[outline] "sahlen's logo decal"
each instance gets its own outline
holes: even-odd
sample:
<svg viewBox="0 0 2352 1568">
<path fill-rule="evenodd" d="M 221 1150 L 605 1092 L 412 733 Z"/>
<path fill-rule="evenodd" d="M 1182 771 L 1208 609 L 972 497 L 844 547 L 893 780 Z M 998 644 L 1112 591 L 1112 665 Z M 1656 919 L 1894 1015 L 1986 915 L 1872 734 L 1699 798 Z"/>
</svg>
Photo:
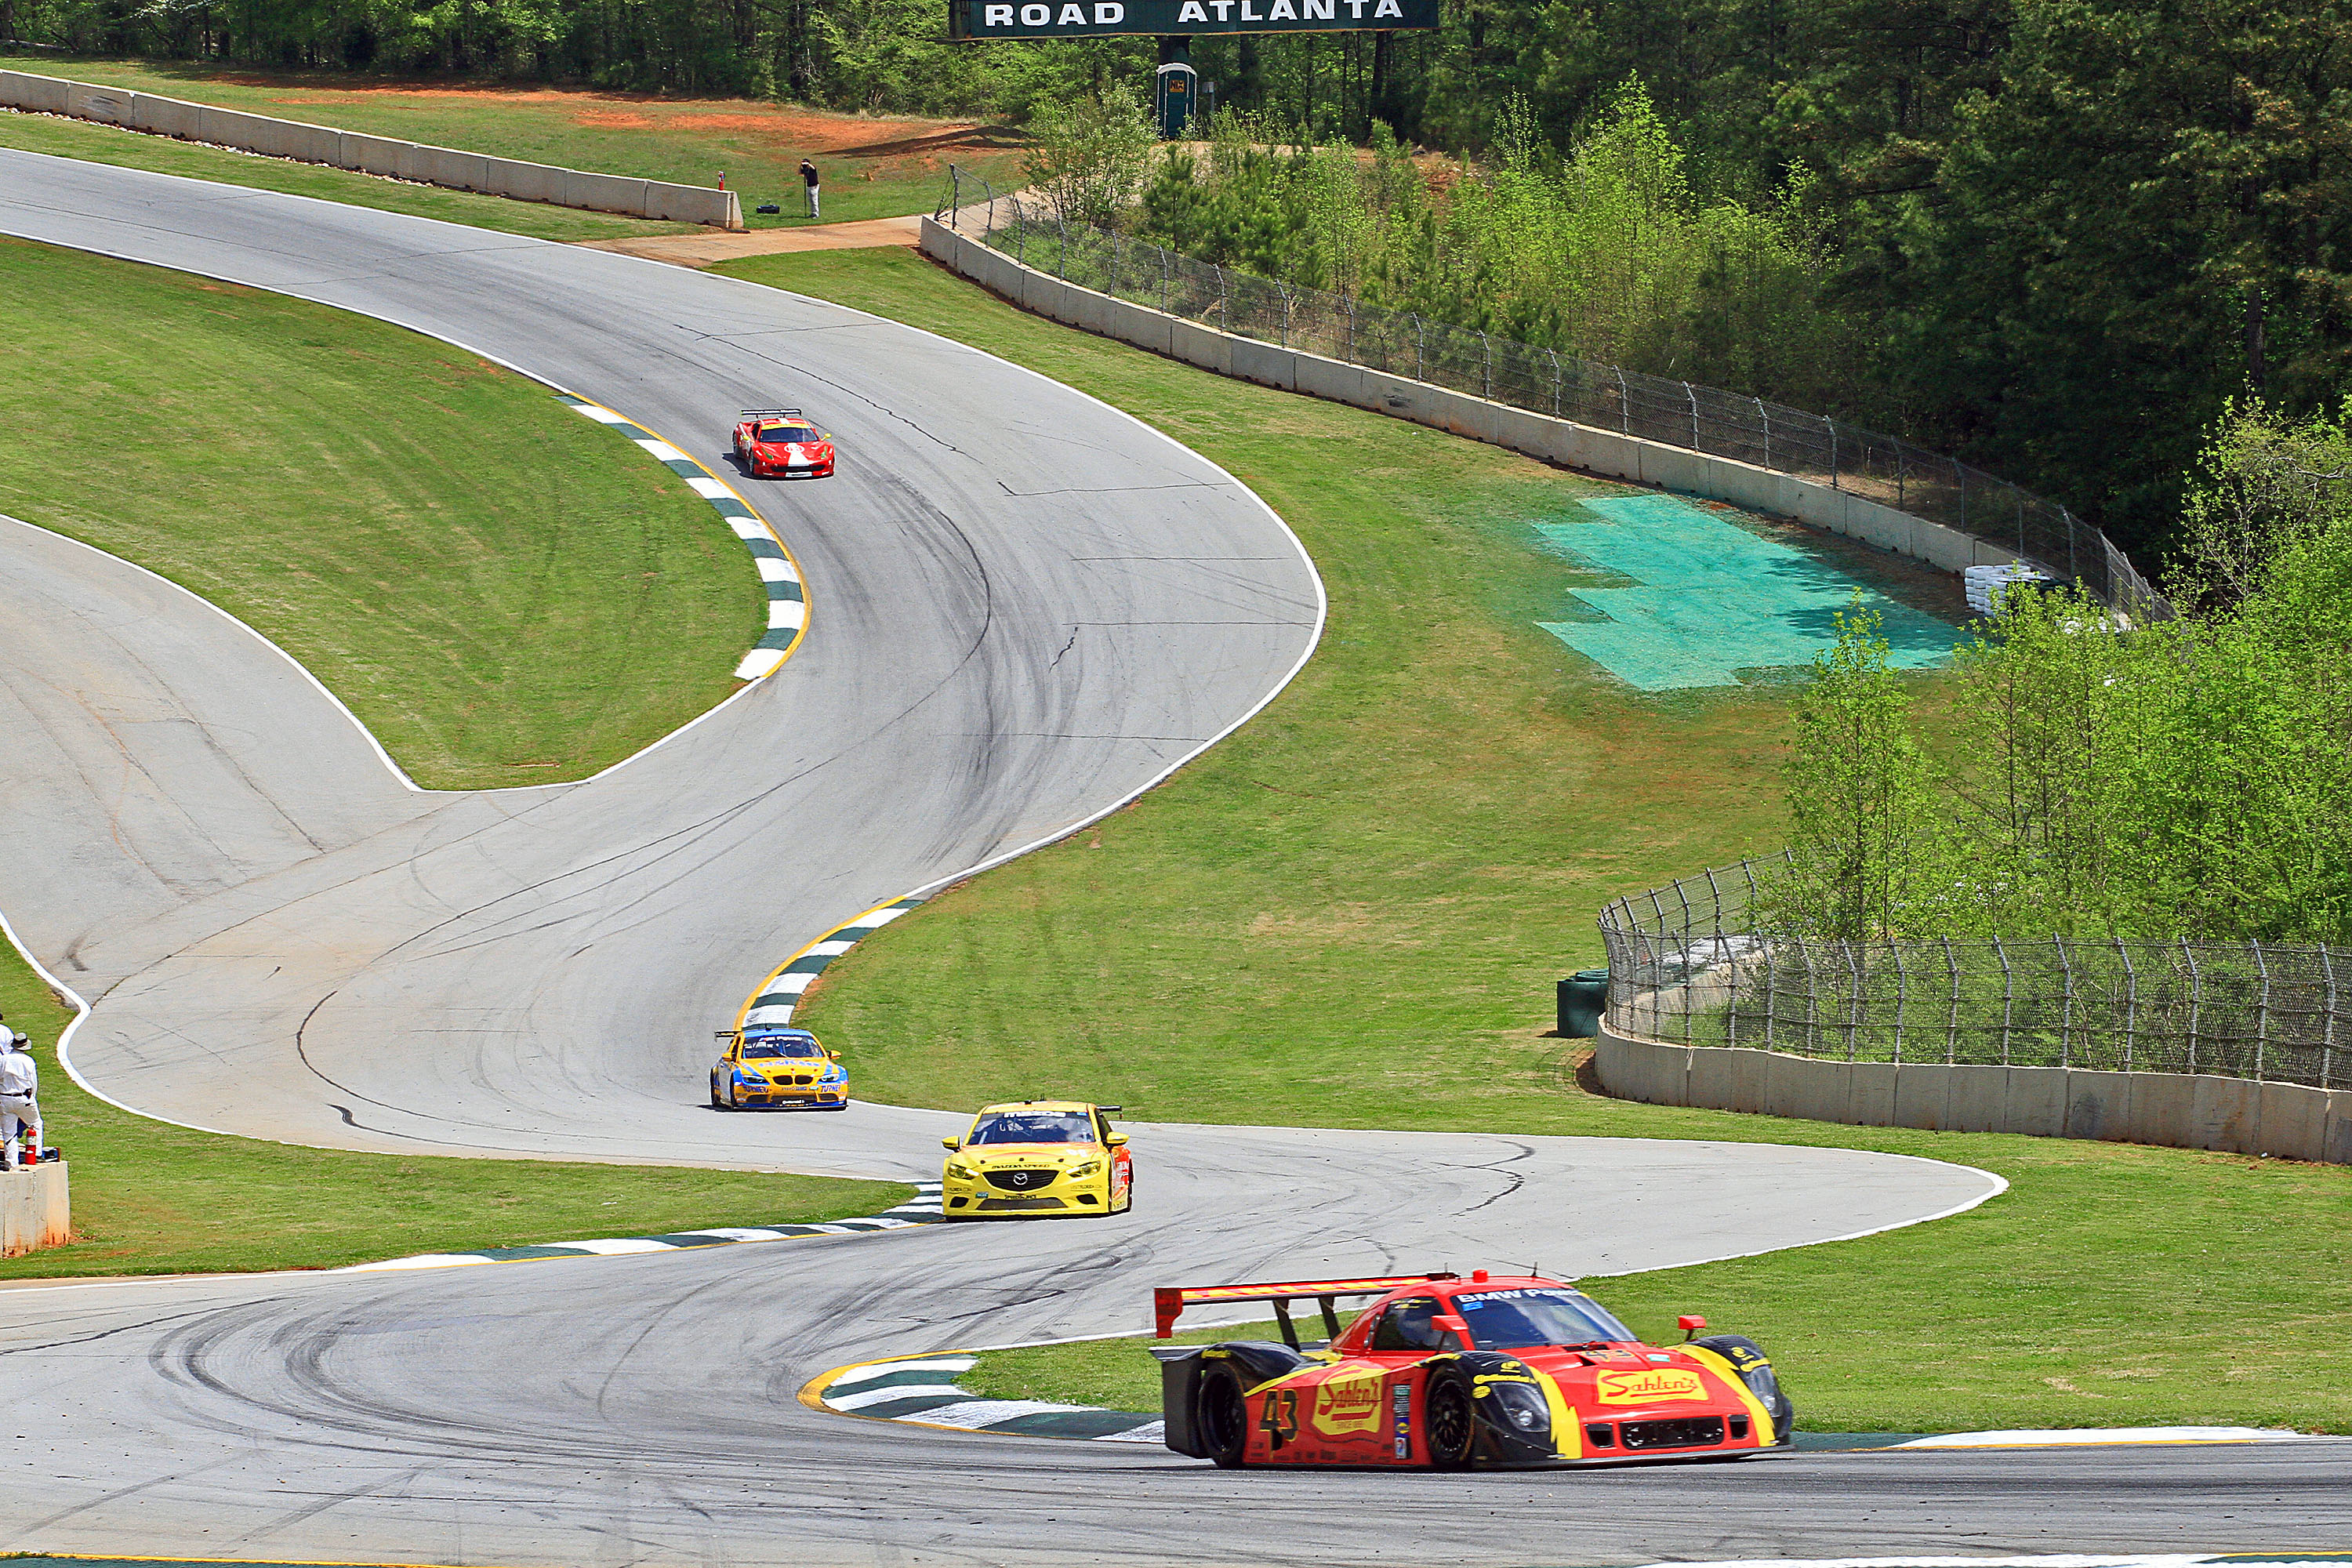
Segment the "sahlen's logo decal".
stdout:
<svg viewBox="0 0 2352 1568">
<path fill-rule="evenodd" d="M 1598 1398 L 1606 1405 L 1642 1405 L 1706 1399 L 1703 1382 L 1696 1373 L 1681 1369 L 1657 1368 L 1636 1371 L 1601 1373 L 1596 1381 Z"/>
<path fill-rule="evenodd" d="M 1384 1374 L 1376 1370 L 1366 1373 L 1336 1376 L 1318 1385 L 1311 1420 L 1316 1430 L 1333 1437 L 1376 1430 L 1383 1421 L 1382 1398 Z"/>
</svg>

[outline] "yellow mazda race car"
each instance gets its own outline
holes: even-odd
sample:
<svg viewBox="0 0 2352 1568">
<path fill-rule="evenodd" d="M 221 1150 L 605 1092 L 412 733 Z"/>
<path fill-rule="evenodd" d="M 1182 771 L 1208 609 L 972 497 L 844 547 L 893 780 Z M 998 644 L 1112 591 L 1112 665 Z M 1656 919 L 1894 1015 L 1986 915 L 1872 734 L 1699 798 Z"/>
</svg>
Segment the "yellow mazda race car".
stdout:
<svg viewBox="0 0 2352 1568">
<path fill-rule="evenodd" d="M 1108 1119 L 1122 1108 L 1058 1100 L 1035 1100 L 983 1107 L 965 1137 L 941 1140 L 950 1152 L 943 1171 L 942 1212 L 948 1219 L 1126 1213 L 1132 1202 L 1132 1164 L 1125 1134 L 1112 1131 Z"/>
</svg>

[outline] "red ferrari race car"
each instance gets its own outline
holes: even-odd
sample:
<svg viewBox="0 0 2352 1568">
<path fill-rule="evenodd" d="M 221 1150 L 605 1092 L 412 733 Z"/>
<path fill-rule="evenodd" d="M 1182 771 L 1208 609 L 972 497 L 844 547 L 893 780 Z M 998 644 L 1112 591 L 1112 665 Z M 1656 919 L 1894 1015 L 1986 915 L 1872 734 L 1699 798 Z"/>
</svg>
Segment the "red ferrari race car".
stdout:
<svg viewBox="0 0 2352 1568">
<path fill-rule="evenodd" d="M 1152 1348 L 1161 1363 L 1165 1442 L 1172 1450 L 1233 1468 L 1245 1465 L 1333 1465 L 1465 1469 L 1477 1463 L 1524 1468 L 1742 1457 L 1788 1443 L 1794 1414 L 1761 1350 L 1738 1335 L 1696 1336 L 1704 1318 L 1680 1318 L 1687 1342 L 1666 1349 L 1647 1344 L 1574 1286 L 1534 1276 L 1493 1277 L 1479 1269 L 1465 1279 L 1451 1274 L 1160 1289 L 1154 1294 L 1159 1336 L 1165 1339 L 1187 1305 L 1271 1300 L 1285 1340 Z M 1292 1302 L 1318 1302 L 1328 1341 L 1302 1344 L 1289 1315 Z M 1380 1296 L 1343 1331 L 1335 1310 L 1339 1297 Z"/>
<path fill-rule="evenodd" d="M 835 453 L 831 435 L 821 432 L 797 409 L 743 410 L 733 437 L 736 454 L 756 478 L 826 478 L 835 473 Z"/>
</svg>

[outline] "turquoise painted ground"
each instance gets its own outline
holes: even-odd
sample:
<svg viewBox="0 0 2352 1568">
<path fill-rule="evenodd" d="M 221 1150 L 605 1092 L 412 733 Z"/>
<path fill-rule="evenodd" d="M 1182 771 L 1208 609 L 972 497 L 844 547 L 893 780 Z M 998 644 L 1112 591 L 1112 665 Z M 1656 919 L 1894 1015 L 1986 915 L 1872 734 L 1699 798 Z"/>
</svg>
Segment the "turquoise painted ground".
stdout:
<svg viewBox="0 0 2352 1568">
<path fill-rule="evenodd" d="M 1850 605 L 1856 591 L 1883 616 L 1891 665 L 1906 669 L 1945 664 L 1958 635 L 1952 625 L 1888 599 L 1822 559 L 1748 531 L 1673 496 L 1641 496 L 1584 501 L 1592 521 L 1538 523 L 1547 548 L 1633 582 L 1629 586 L 1579 589 L 1571 611 L 1589 608 L 1598 618 L 1537 624 L 1629 685 L 1648 691 L 1737 684 L 1742 670 L 1807 666 L 1836 639 L 1835 613 Z"/>
</svg>

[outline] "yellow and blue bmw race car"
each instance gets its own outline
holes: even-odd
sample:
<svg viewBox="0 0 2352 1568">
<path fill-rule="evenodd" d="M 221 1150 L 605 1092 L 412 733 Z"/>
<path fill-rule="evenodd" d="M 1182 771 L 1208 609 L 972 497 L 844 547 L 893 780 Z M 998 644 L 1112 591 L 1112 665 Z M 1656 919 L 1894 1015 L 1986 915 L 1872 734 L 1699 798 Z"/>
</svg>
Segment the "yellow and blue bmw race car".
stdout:
<svg viewBox="0 0 2352 1568">
<path fill-rule="evenodd" d="M 1053 1100 L 984 1106 L 965 1136 L 941 1140 L 950 1152 L 943 1171 L 942 1210 L 947 1218 L 1024 1217 L 1127 1212 L 1132 1204 L 1132 1163 L 1126 1135 L 1112 1131 L 1108 1118 L 1122 1108 Z"/>
<path fill-rule="evenodd" d="M 753 1026 L 740 1030 L 720 1031 L 716 1037 L 726 1047 L 711 1072 L 709 1081 L 710 1105 L 716 1109 L 742 1110 L 756 1106 L 792 1106 L 810 1109 L 844 1110 L 849 1103 L 847 1073 L 835 1054 L 828 1051 L 814 1035 L 804 1030 Z"/>
</svg>

